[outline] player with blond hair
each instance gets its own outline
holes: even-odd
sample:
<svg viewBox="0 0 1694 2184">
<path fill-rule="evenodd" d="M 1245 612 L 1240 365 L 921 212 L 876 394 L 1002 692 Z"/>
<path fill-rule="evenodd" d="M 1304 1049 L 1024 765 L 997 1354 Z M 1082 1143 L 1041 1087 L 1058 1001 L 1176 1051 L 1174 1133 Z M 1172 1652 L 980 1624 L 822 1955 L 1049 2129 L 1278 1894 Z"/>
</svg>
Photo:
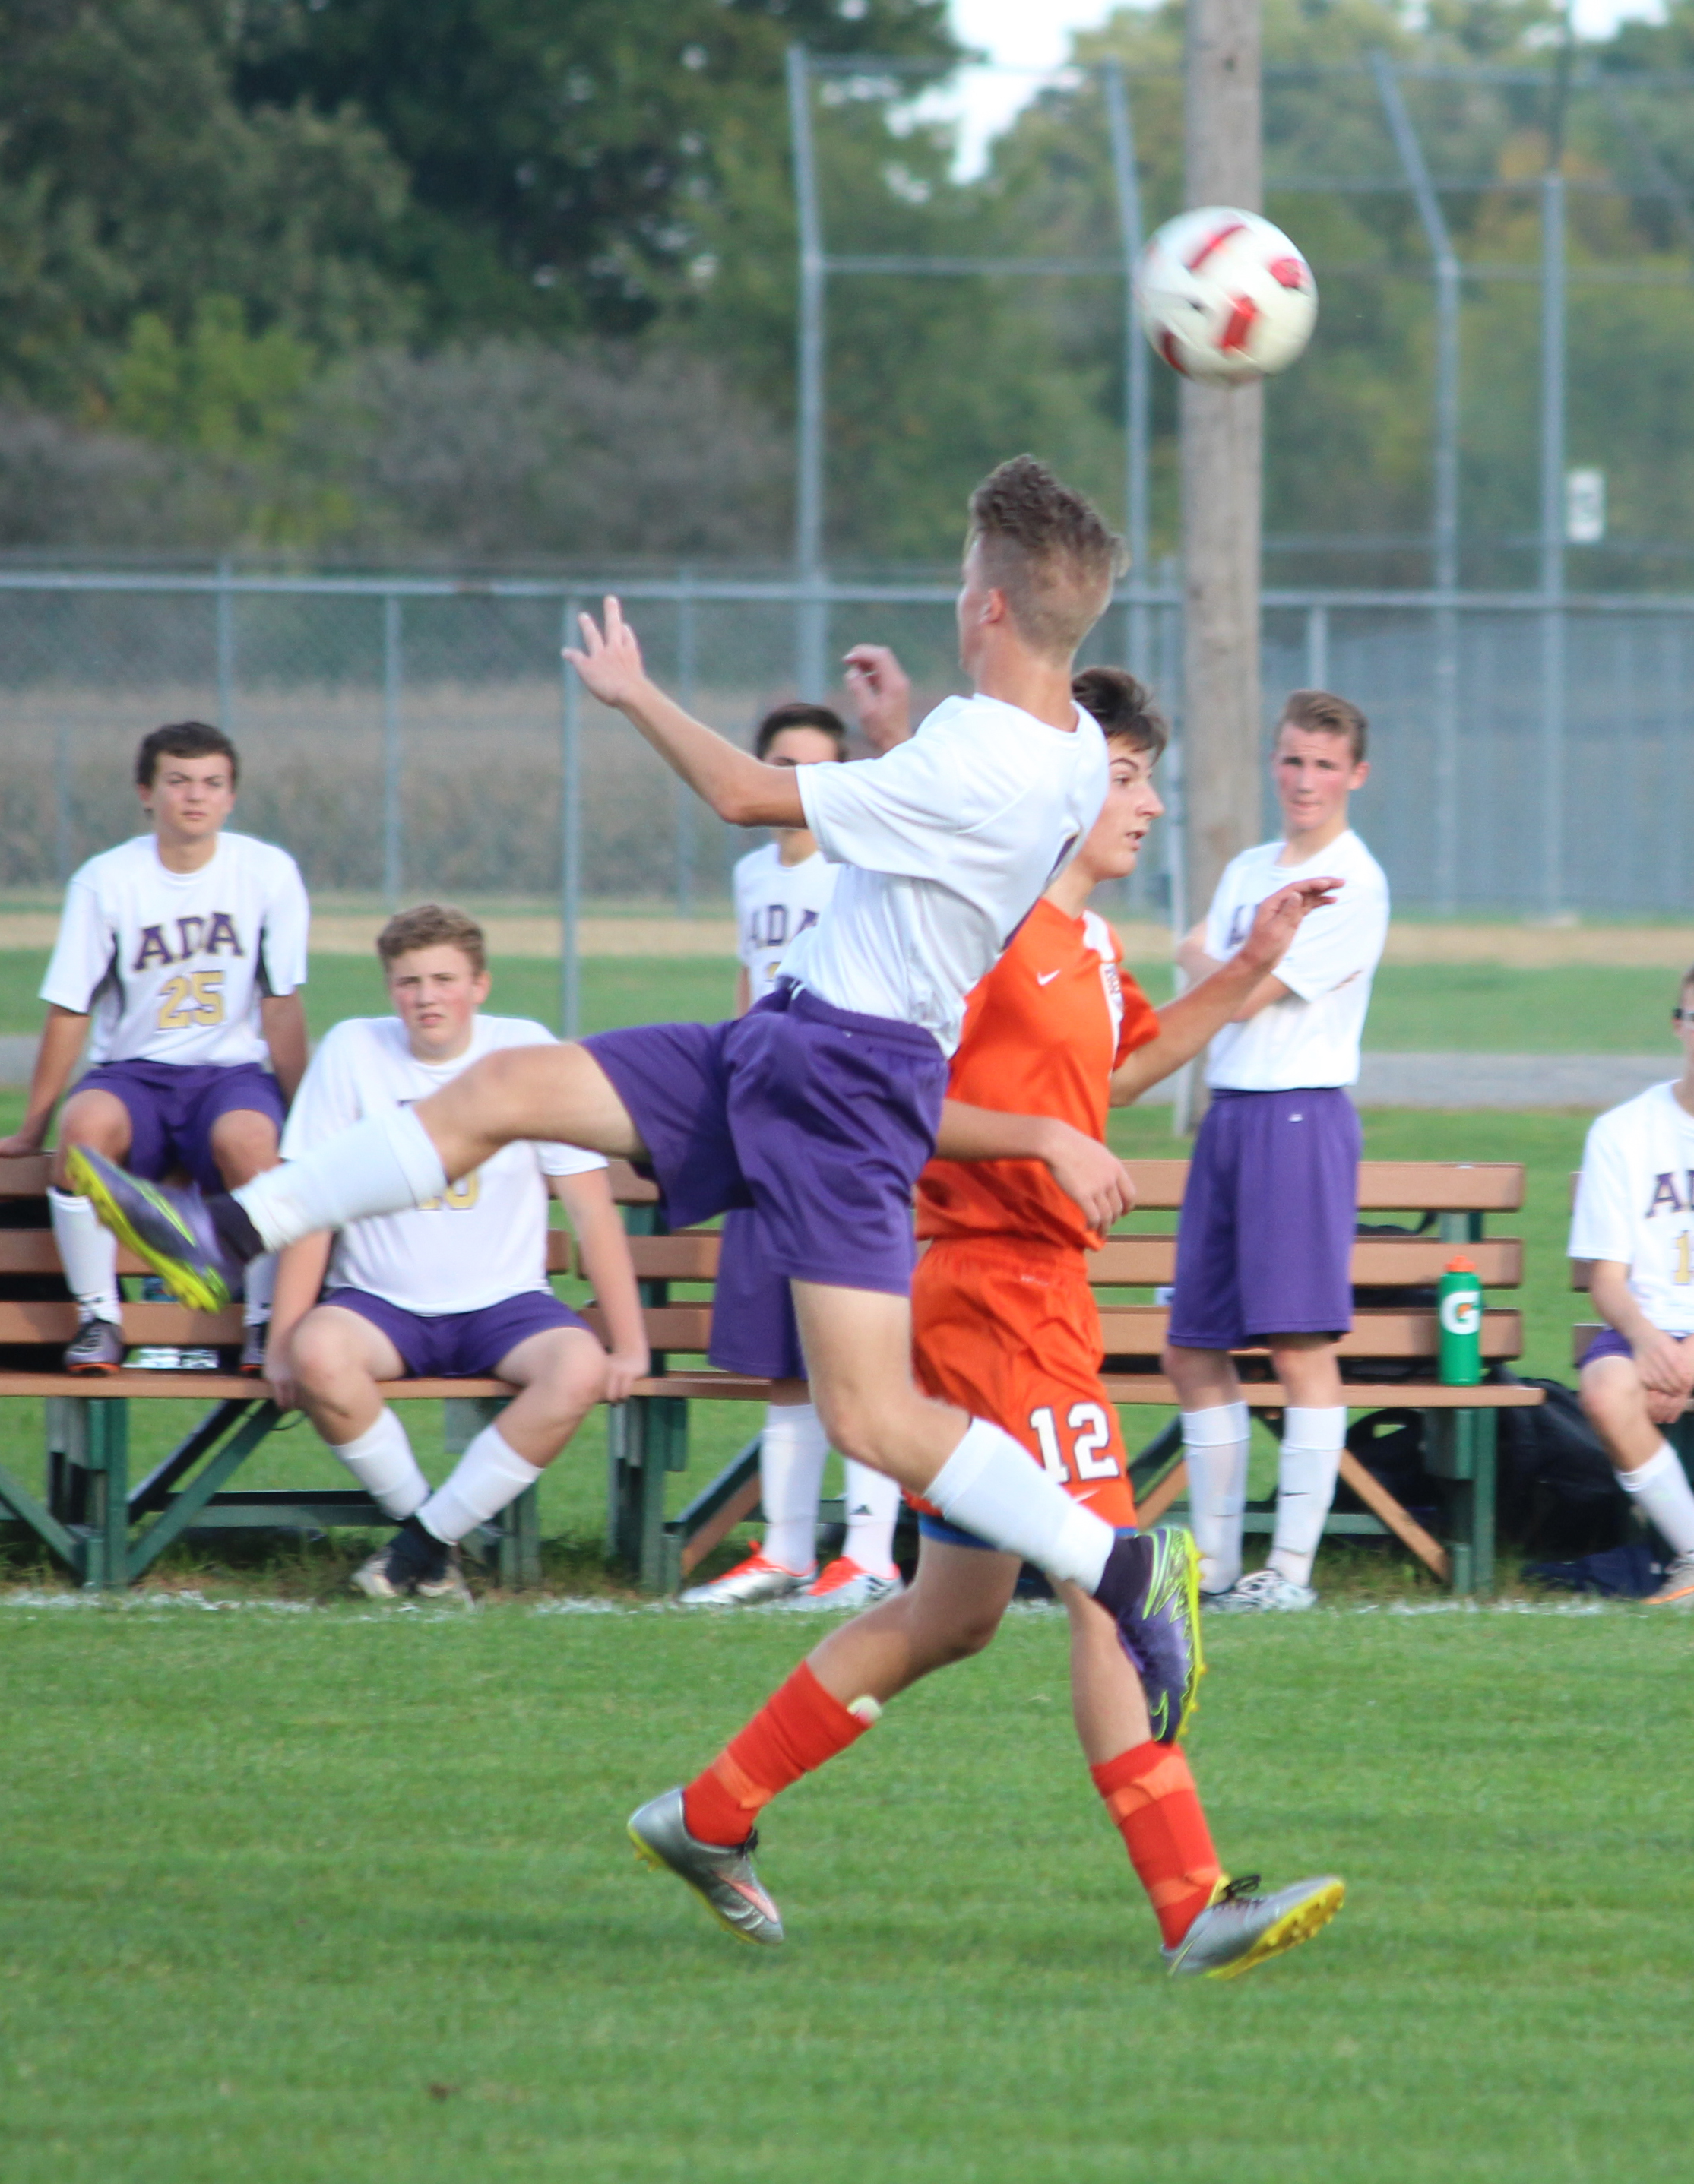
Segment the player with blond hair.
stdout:
<svg viewBox="0 0 1694 2184">
<path fill-rule="evenodd" d="M 594 697 L 623 713 L 721 816 L 735 825 L 807 826 L 842 872 L 829 905 L 787 959 L 778 991 L 738 1021 L 642 1028 L 488 1056 L 426 1100 L 374 1117 L 235 1195 L 175 1194 L 86 1156 L 78 1168 L 109 1219 L 183 1299 L 220 1301 L 245 1260 L 320 1230 L 430 1199 L 515 1138 L 559 1139 L 650 1164 L 674 1227 L 750 1203 L 772 1263 L 789 1279 L 817 1407 L 835 1446 L 924 1495 L 948 1521 L 1087 1591 L 1109 1611 L 1167 1736 L 1175 1735 L 1197 1676 L 1194 1549 L 1185 1532 L 1119 1533 L 1065 1493 L 1000 1426 L 919 1392 L 911 1367 L 911 1191 L 933 1144 L 967 997 L 1098 818 L 1109 782 L 1104 737 L 1070 694 L 1073 655 L 1109 601 L 1120 548 L 1094 509 L 1029 457 L 1004 463 L 974 493 L 956 613 L 961 660 L 976 693 L 936 707 L 910 742 L 854 766 L 769 766 L 690 717 L 653 685 L 616 599 L 567 655 Z M 704 1841 L 689 1832 L 680 1788 L 645 1805 L 631 1824 L 644 1847 L 736 1917 L 777 1926 L 742 1841 Z M 816 1755 L 864 1733 L 866 1694 L 823 1681 L 803 1664 L 771 1702 L 793 1751 Z M 1082 1196 L 1113 1218 L 1128 1197 L 1121 1167 L 1097 1145 Z"/>
</svg>

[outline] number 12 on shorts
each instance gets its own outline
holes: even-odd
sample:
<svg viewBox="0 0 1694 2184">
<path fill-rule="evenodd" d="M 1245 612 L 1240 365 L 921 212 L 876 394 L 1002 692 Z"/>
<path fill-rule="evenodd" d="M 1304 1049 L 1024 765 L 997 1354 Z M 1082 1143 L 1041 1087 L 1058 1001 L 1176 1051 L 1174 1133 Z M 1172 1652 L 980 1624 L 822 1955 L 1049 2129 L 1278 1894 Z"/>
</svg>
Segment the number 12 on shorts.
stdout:
<svg viewBox="0 0 1694 2184">
<path fill-rule="evenodd" d="M 1066 1421 L 1073 1437 L 1070 1461 L 1075 1474 L 1067 1467 L 1062 1448 L 1056 1413 L 1051 1407 L 1041 1407 L 1030 1412 L 1029 1424 L 1036 1436 L 1045 1470 L 1059 1485 L 1069 1484 L 1073 1475 L 1078 1480 L 1096 1480 L 1117 1477 L 1119 1467 L 1110 1450 L 1111 1431 L 1105 1412 L 1098 1403 L 1085 1401 L 1071 1406 Z"/>
</svg>

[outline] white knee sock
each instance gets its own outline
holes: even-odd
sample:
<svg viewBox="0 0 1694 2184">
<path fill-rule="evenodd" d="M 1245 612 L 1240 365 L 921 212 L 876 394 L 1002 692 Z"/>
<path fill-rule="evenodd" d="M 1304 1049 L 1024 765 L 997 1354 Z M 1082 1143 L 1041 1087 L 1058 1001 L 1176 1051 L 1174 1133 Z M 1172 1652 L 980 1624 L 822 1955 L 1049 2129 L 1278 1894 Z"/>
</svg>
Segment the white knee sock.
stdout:
<svg viewBox="0 0 1694 2184">
<path fill-rule="evenodd" d="M 806 1403 L 767 1407 L 761 1441 L 760 1474 L 765 1528 L 761 1550 L 766 1558 L 790 1572 L 810 1573 L 815 1567 L 817 1510 L 828 1441 L 815 1406 Z"/>
<path fill-rule="evenodd" d="M 268 1253 L 248 1263 L 245 1269 L 243 1290 L 243 1323 L 248 1329 L 268 1323 L 271 1315 L 277 1260 L 274 1253 Z"/>
<path fill-rule="evenodd" d="M 1346 1407 L 1288 1407 L 1279 1457 L 1278 1498 L 1274 1536 L 1268 1563 L 1293 1583 L 1307 1585 L 1323 1524 L 1333 1501 L 1346 1430 Z"/>
<path fill-rule="evenodd" d="M 116 1270 L 117 1245 L 115 1237 L 101 1225 L 90 1200 L 50 1187 L 47 1193 L 52 1228 L 66 1282 L 83 1318 L 95 1316 L 117 1325 L 122 1323 Z"/>
<path fill-rule="evenodd" d="M 410 1106 L 398 1106 L 366 1117 L 301 1157 L 265 1172 L 232 1193 L 270 1251 L 364 1217 L 405 1210 L 444 1192 L 448 1180 L 438 1154 L 424 1126 Z"/>
<path fill-rule="evenodd" d="M 504 1440 L 495 1424 L 485 1427 L 468 1446 L 454 1471 L 418 1512 L 419 1521 L 433 1536 L 449 1545 L 456 1542 L 476 1525 L 487 1522 L 543 1476 L 543 1471 L 518 1455 Z"/>
<path fill-rule="evenodd" d="M 1201 1558 L 1200 1585 L 1207 1592 L 1222 1592 L 1232 1587 L 1241 1574 L 1243 1528 L 1251 1422 L 1246 1401 L 1239 1401 L 1181 1413 L 1181 1431 L 1188 1474 L 1191 1525 Z"/>
<path fill-rule="evenodd" d="M 876 1576 L 888 1576 L 893 1573 L 892 1542 L 900 1502 L 899 1482 L 850 1459 L 845 1462 L 845 1496 L 847 1512 L 847 1532 L 843 1555 Z"/>
<path fill-rule="evenodd" d="M 986 1420 L 972 1419 L 957 1447 L 923 1491 L 947 1521 L 982 1538 L 1000 1551 L 1019 1554 L 1056 1581 L 1074 1581 L 1091 1594 L 1099 1584 L 1116 1537 L 1112 1528 L 1070 1497 L 1010 1435 Z"/>
<path fill-rule="evenodd" d="M 393 1410 L 385 1406 L 373 1425 L 349 1444 L 332 1446 L 332 1451 L 388 1516 L 398 1522 L 419 1509 L 430 1495 L 429 1485 L 416 1462 L 404 1425 Z"/>
<path fill-rule="evenodd" d="M 1694 1550 L 1694 1494 L 1677 1454 L 1669 1443 L 1662 1441 L 1657 1452 L 1635 1470 L 1615 1472 L 1619 1484 L 1641 1513 L 1679 1556 Z"/>
</svg>

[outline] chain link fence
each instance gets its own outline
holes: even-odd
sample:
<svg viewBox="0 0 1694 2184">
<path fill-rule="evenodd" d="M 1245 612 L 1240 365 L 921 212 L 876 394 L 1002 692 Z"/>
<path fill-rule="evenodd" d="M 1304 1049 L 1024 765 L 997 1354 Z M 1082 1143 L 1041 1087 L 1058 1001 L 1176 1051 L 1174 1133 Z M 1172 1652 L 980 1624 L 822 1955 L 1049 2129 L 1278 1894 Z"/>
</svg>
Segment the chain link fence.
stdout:
<svg viewBox="0 0 1694 2184">
<path fill-rule="evenodd" d="M 558 648 L 577 605 L 598 603 L 599 582 L 459 585 L 432 579 L 293 579 L 0 573 L 0 888 L 43 890 L 137 825 L 129 768 L 139 736 L 163 721 L 198 716 L 228 725 L 243 755 L 240 827 L 290 848 L 315 892 L 399 900 L 427 894 L 516 899 L 650 904 L 687 914 L 724 903 L 731 865 L 747 844 L 688 797 L 627 725 L 595 705 L 561 671 Z M 1541 594 L 1267 593 L 1263 662 L 1268 730 L 1282 692 L 1308 683 L 1343 690 L 1371 717 L 1374 773 L 1356 809 L 1403 908 L 1520 915 L 1546 911 L 1552 872 L 1560 907 L 1581 913 L 1694 913 L 1689 771 L 1694 755 L 1694 599 L 1606 595 L 1565 600 L 1554 632 Z M 716 727 L 744 741 L 766 706 L 797 694 L 796 660 L 834 657 L 860 638 L 892 644 L 911 671 L 922 705 L 957 686 L 950 588 L 939 583 L 797 584 L 683 577 L 619 585 L 655 676 Z M 1090 640 L 1089 657 L 1133 664 L 1180 722 L 1181 606 L 1173 585 L 1127 593 Z M 1162 851 L 1126 890 L 1128 906 L 1169 914 L 1177 835 L 1165 827 Z M 1563 663 L 1556 719 L 1544 705 L 1549 657 Z"/>
</svg>

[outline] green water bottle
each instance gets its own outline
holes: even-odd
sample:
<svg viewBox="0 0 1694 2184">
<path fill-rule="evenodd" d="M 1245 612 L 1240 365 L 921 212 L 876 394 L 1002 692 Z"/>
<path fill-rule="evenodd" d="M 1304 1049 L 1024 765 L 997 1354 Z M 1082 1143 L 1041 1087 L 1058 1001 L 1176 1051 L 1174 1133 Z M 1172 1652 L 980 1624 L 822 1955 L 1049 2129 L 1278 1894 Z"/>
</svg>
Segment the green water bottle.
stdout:
<svg viewBox="0 0 1694 2184">
<path fill-rule="evenodd" d="M 1482 1379 L 1481 1334 L 1483 1291 L 1473 1261 L 1462 1255 L 1450 1260 L 1439 1284 L 1437 1295 L 1439 1330 L 1438 1379 L 1444 1384 L 1474 1385 Z"/>
</svg>

